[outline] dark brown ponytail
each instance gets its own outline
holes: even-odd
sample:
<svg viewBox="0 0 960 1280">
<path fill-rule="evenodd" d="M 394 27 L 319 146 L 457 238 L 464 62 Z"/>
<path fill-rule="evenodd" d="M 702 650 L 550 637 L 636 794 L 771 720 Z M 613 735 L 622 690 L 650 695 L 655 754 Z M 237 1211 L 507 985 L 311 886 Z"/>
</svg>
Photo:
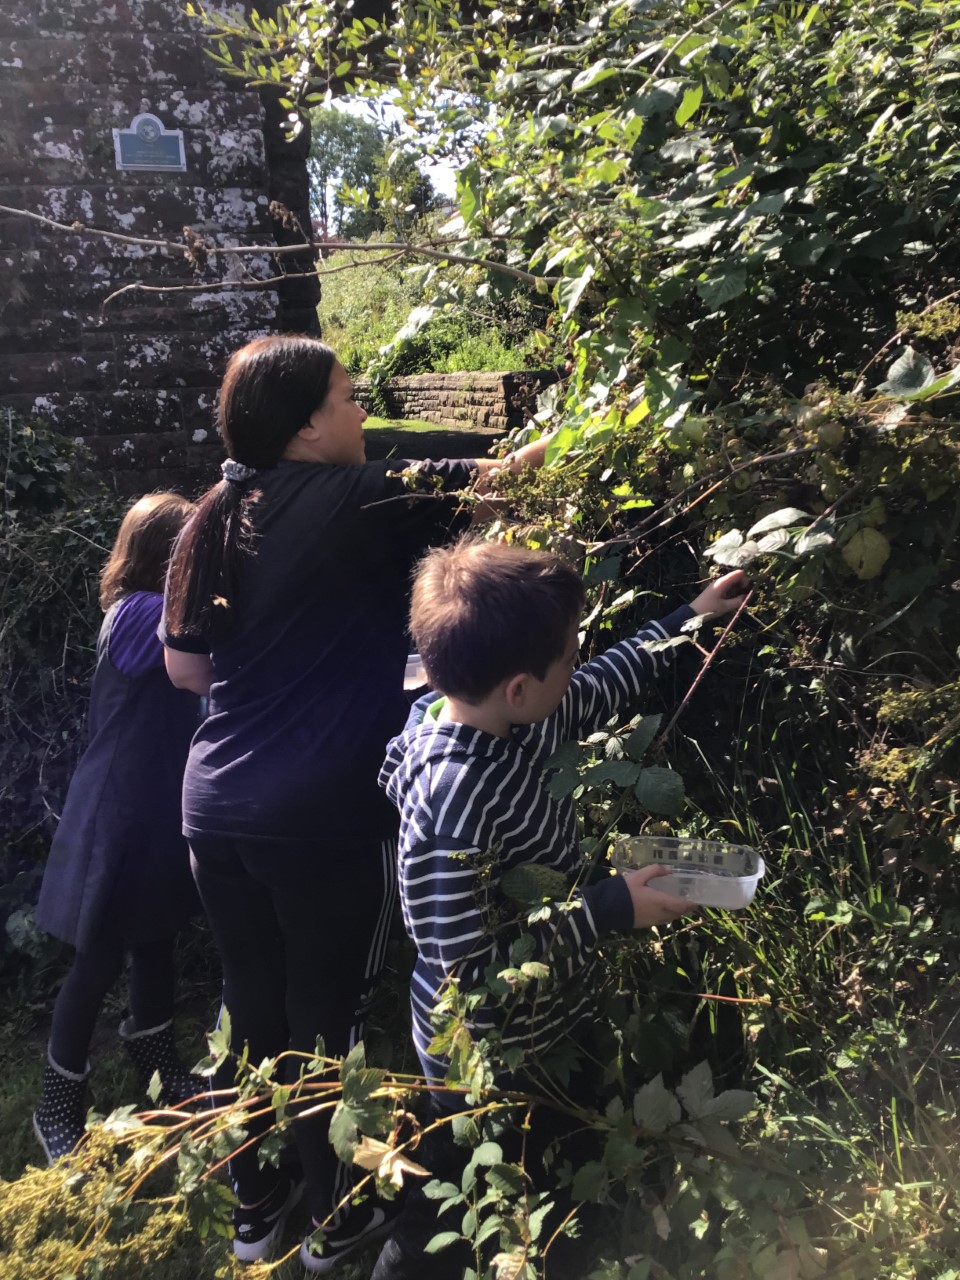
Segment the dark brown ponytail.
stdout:
<svg viewBox="0 0 960 1280">
<path fill-rule="evenodd" d="M 218 428 L 230 459 L 257 473 L 274 468 L 281 459 L 290 441 L 326 399 L 337 356 L 322 342 L 303 336 L 284 335 L 258 339 L 235 352 L 229 360 L 221 388 L 218 409 Z M 202 496 L 195 514 L 177 541 L 168 576 L 165 626 L 171 635 L 196 635 L 212 639 L 230 627 L 235 615 L 238 583 L 244 555 L 254 551 L 251 508 L 261 495 L 255 474 L 244 480 L 223 480 Z"/>
</svg>

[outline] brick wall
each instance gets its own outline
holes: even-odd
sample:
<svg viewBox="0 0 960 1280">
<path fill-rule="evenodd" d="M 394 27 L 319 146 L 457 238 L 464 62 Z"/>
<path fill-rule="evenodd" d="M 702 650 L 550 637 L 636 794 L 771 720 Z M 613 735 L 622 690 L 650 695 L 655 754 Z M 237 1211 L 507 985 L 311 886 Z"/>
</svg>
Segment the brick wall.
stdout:
<svg viewBox="0 0 960 1280">
<path fill-rule="evenodd" d="M 277 225 L 267 212 L 270 199 L 280 199 L 304 215 L 306 199 L 305 141 L 284 142 L 278 105 L 220 74 L 205 53 L 204 34 L 173 0 L 1 0 L 0 28 L 0 203 L 77 226 L 68 234 L 0 212 L 0 401 L 24 413 L 39 413 L 67 434 L 84 437 L 123 493 L 180 482 L 207 483 L 214 472 L 212 409 L 226 354 L 259 333 L 315 325 L 316 279 L 278 291 L 275 286 L 221 290 L 217 284 L 244 275 L 265 281 L 277 273 L 269 254 L 245 259 L 211 259 L 198 271 L 178 253 L 98 238 L 84 228 L 96 226 L 136 237 L 180 239 L 186 226 L 216 245 L 272 244 Z M 112 132 L 145 111 L 184 134 L 187 172 L 117 172 Z M 180 294 L 129 293 L 106 304 L 107 295 L 132 282 L 193 286 Z"/>
<path fill-rule="evenodd" d="M 527 417 L 536 411 L 536 399 L 540 390 L 557 380 L 556 372 L 540 371 L 505 373 L 494 372 L 486 373 L 425 374 L 388 380 L 381 385 L 379 394 L 390 418 L 421 420 L 452 428 L 465 426 L 498 435 L 523 424 Z M 358 399 L 370 413 L 379 413 L 381 405 L 371 396 L 370 383 L 362 377 L 355 381 Z"/>
</svg>

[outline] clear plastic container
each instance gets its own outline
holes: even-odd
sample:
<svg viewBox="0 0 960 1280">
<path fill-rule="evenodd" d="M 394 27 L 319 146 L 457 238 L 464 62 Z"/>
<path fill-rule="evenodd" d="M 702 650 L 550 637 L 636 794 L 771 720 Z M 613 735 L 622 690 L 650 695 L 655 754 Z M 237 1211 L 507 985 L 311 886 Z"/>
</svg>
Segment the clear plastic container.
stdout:
<svg viewBox="0 0 960 1280">
<path fill-rule="evenodd" d="M 404 690 L 411 691 L 426 688 L 427 679 L 425 671 L 419 653 L 412 653 L 407 656 L 403 686 Z"/>
<path fill-rule="evenodd" d="M 655 887 L 662 892 L 702 905 L 729 910 L 743 909 L 752 901 L 758 884 L 765 871 L 764 859 L 751 847 L 707 840 L 653 836 L 624 837 L 616 841 L 611 856 L 612 864 L 622 871 L 655 865 L 665 867 L 669 874 L 656 878 Z"/>
</svg>

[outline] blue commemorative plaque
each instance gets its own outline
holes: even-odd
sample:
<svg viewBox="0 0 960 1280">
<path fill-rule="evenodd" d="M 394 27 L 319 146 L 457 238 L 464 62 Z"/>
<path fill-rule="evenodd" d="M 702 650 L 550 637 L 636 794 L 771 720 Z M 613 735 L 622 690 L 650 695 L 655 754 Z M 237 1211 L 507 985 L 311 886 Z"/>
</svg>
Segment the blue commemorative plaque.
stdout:
<svg viewBox="0 0 960 1280">
<path fill-rule="evenodd" d="M 128 129 L 113 129 L 116 166 L 117 170 L 149 170 L 186 171 L 186 166 L 183 135 L 181 130 L 168 130 L 158 118 L 151 114 L 140 114 L 133 119 Z"/>
</svg>

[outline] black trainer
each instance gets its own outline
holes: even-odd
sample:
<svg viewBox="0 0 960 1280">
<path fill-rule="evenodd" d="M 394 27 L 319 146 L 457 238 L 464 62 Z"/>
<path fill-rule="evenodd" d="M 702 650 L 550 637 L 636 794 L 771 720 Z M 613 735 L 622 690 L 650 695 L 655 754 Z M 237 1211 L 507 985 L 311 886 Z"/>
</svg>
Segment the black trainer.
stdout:
<svg viewBox="0 0 960 1280">
<path fill-rule="evenodd" d="M 319 1227 L 303 1241 L 300 1252 L 300 1262 L 309 1273 L 322 1275 L 330 1273 L 346 1259 L 366 1247 L 384 1238 L 393 1229 L 397 1214 L 394 1202 L 376 1202 L 367 1200 L 340 1213 L 330 1227 Z"/>
<path fill-rule="evenodd" d="M 234 1229 L 233 1250 L 237 1259 L 243 1262 L 256 1262 L 269 1258 L 282 1234 L 287 1218 L 300 1199 L 303 1189 L 303 1183 L 293 1181 L 283 1172 L 274 1190 L 258 1204 L 250 1207 L 238 1206 L 233 1210 L 232 1219 Z"/>
<path fill-rule="evenodd" d="M 452 1230 L 456 1235 L 461 1217 L 450 1212 L 440 1217 L 438 1203 L 425 1197 L 419 1185 L 411 1189 L 408 1200 L 394 1225 L 395 1229 L 385 1243 L 370 1276 L 370 1280 L 461 1280 L 467 1266 L 471 1264 L 472 1256 L 464 1241 L 457 1240 L 438 1252 L 426 1253 L 426 1247 L 434 1236 Z"/>
</svg>

